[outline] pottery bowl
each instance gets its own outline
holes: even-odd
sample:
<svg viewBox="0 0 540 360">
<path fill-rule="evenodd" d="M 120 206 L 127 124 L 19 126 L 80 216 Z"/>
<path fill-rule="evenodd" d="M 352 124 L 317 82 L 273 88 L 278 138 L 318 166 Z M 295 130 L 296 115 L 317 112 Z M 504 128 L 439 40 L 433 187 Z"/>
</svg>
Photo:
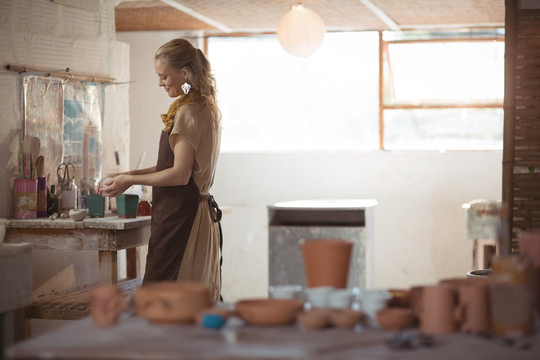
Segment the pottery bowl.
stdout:
<svg viewBox="0 0 540 360">
<path fill-rule="evenodd" d="M 85 209 L 72 209 L 70 210 L 69 211 L 69 217 L 75 221 L 80 221 L 84 220 L 87 215 L 87 213 Z"/>
<path fill-rule="evenodd" d="M 343 329 L 352 329 L 356 324 L 360 323 L 364 320 L 365 316 L 364 312 L 354 310 L 344 309 L 340 309 L 338 310 L 333 310 L 330 314 L 330 318 L 331 322 L 335 327 Z"/>
<path fill-rule="evenodd" d="M 294 323 L 298 313 L 302 311 L 304 303 L 302 301 L 294 299 L 270 299 L 251 299 L 239 301 L 235 305 L 235 313 L 248 324 L 257 325 L 284 325 Z"/>
<path fill-rule="evenodd" d="M 211 306 L 210 291 L 209 287 L 204 284 L 196 282 L 183 282 L 164 281 L 146 284 L 137 290 L 135 297 L 135 312 L 140 316 L 154 323 L 190 323 L 194 322 L 198 314 L 203 310 Z"/>
<path fill-rule="evenodd" d="M 390 331 L 400 331 L 412 326 L 414 323 L 415 317 L 412 308 L 396 307 L 389 307 L 381 310 L 377 312 L 377 318 L 379 325 L 383 330 Z"/>
<path fill-rule="evenodd" d="M 319 330 L 328 326 L 331 325 L 330 316 L 331 310 L 327 309 L 312 309 L 312 310 L 301 312 L 297 315 L 297 320 L 305 329 L 310 330 Z"/>
</svg>

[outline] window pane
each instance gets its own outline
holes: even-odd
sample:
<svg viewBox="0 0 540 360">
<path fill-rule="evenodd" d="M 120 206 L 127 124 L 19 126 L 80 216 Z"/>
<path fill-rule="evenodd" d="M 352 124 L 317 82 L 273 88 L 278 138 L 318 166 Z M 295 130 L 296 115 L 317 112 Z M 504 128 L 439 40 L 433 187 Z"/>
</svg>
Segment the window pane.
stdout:
<svg viewBox="0 0 540 360">
<path fill-rule="evenodd" d="M 391 150 L 403 149 L 430 150 L 479 149 L 501 150 L 503 134 L 503 109 L 416 109 L 414 110 L 384 110 L 385 126 L 385 148 Z"/>
<path fill-rule="evenodd" d="M 240 38 L 210 38 L 208 52 L 217 81 L 218 99 L 223 115 L 222 152 L 281 151 L 296 151 L 378 149 L 378 35 L 374 32 L 356 33 L 327 33 L 320 49 L 308 58 L 298 58 L 285 53 L 275 36 Z"/>
<path fill-rule="evenodd" d="M 437 42 L 389 44 L 389 68 L 384 70 L 391 72 L 393 81 L 386 93 L 385 101 L 387 105 L 394 104 L 450 103 L 459 104 L 482 103 L 502 103 L 504 92 L 504 42 L 493 41 L 487 42 L 472 41 L 474 42 Z M 386 76 L 387 82 L 390 77 Z"/>
</svg>

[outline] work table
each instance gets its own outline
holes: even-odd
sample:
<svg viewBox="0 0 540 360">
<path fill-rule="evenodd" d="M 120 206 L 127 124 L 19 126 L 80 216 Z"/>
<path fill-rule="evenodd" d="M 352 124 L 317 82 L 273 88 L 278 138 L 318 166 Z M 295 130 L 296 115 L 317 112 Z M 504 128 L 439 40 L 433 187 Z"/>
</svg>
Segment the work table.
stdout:
<svg viewBox="0 0 540 360">
<path fill-rule="evenodd" d="M 499 359 L 528 360 L 538 359 L 540 352 L 540 336 L 533 337 L 529 349 L 520 349 L 500 344 L 472 335 L 461 333 L 435 336 L 433 345 L 404 349 L 391 349 L 386 343 L 392 333 L 370 328 L 357 331 L 332 328 L 316 331 L 307 331 L 295 325 L 272 327 L 244 326 L 239 319 L 233 318 L 220 330 L 210 330 L 197 325 L 163 325 L 149 324 L 147 320 L 125 312 L 116 326 L 102 329 L 94 327 L 90 317 L 74 321 L 54 331 L 7 348 L 8 357 L 16 360 L 29 359 L 90 359 L 94 360 L 117 359 L 266 359 L 392 359 L 409 360 L 426 359 L 451 360 L 458 359 L 493 360 Z"/>
</svg>

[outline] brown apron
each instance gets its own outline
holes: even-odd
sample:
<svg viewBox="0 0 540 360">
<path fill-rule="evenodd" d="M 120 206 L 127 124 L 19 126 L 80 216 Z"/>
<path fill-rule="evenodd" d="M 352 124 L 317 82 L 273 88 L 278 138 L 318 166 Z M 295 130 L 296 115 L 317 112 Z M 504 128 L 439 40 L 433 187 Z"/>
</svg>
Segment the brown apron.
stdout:
<svg viewBox="0 0 540 360">
<path fill-rule="evenodd" d="M 143 282 L 171 280 L 176 281 L 182 260 L 198 208 L 200 193 L 191 177 L 188 184 L 180 186 L 169 186 L 165 187 L 153 186 L 152 191 L 152 205 L 151 234 L 149 242 L 145 273 Z M 156 171 L 160 171 L 172 167 L 174 163 L 174 154 L 170 146 L 169 139 L 170 129 L 168 132 L 162 131 L 160 141 Z"/>
</svg>

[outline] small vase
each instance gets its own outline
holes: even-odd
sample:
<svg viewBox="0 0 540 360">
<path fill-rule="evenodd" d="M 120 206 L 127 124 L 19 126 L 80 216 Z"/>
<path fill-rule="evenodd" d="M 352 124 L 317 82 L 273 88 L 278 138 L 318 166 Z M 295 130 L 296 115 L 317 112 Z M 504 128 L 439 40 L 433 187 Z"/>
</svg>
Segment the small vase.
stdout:
<svg viewBox="0 0 540 360">
<path fill-rule="evenodd" d="M 340 239 L 310 239 L 306 240 L 301 240 L 300 244 L 303 255 L 304 264 L 308 287 L 332 286 L 336 288 L 346 288 L 348 279 L 349 267 L 353 243 L 349 241 Z"/>
</svg>

